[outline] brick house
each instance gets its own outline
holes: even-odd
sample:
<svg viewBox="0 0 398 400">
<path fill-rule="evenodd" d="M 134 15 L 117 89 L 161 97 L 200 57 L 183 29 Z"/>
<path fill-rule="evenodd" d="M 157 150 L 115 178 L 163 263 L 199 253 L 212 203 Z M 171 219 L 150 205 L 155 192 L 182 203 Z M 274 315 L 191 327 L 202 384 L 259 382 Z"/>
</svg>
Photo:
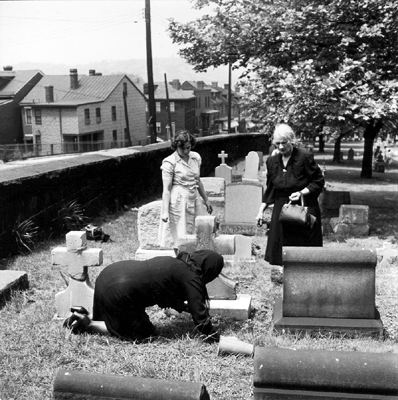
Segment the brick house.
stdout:
<svg viewBox="0 0 398 400">
<path fill-rule="evenodd" d="M 172 134 L 180 130 L 187 130 L 193 133 L 195 129 L 195 96 L 193 90 L 180 90 L 180 85 L 179 80 L 174 80 L 167 85 L 167 93 L 165 83 L 163 82 L 154 83 L 154 95 L 156 106 L 156 131 L 157 137 L 166 140 L 170 140 L 169 119 L 168 107 L 170 107 L 171 130 Z M 148 88 L 147 84 L 144 84 L 144 94 L 148 95 Z"/>
<path fill-rule="evenodd" d="M 195 110 L 195 126 L 204 136 L 213 133 L 214 124 L 214 120 L 219 117 L 219 110 L 214 109 L 211 102 L 212 92 L 212 88 L 204 83 L 203 81 L 185 81 L 181 86 L 181 90 L 193 90 L 196 99 Z"/>
<path fill-rule="evenodd" d="M 31 70 L 13 71 L 12 66 L 6 66 L 3 71 L 0 71 L 0 144 L 12 144 L 23 143 L 23 132 L 22 121 L 20 117 L 20 108 L 19 103 L 32 89 L 42 78 L 44 74 L 38 70 Z"/>
<path fill-rule="evenodd" d="M 146 110 L 146 100 L 144 95 L 131 80 L 127 75 L 103 75 L 90 70 L 88 76 L 78 76 L 77 69 L 70 69 L 70 75 L 45 75 L 41 80 L 20 103 L 22 115 L 24 139 L 24 143 L 36 145 L 40 154 L 50 154 L 54 152 L 76 152 L 87 151 L 132 145 L 147 144 Z M 128 131 L 130 132 L 131 143 L 129 142 Z M 126 110 L 128 118 L 126 121 Z"/>
</svg>

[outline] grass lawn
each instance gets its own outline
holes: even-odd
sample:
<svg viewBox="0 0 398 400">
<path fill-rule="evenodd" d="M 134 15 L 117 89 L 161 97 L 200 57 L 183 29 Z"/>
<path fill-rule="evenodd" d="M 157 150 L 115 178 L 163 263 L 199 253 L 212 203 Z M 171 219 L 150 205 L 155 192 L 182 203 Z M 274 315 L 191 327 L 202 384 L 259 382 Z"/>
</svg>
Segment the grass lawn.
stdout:
<svg viewBox="0 0 398 400">
<path fill-rule="evenodd" d="M 112 337 L 93 335 L 72 335 L 62 327 L 62 321 L 54 320 L 54 295 L 66 287 L 59 267 L 51 267 L 51 248 L 64 245 L 64 239 L 39 244 L 33 254 L 0 261 L 0 269 L 27 270 L 30 283 L 29 291 L 14 294 L 13 298 L 0 312 L 0 400 L 50 399 L 55 376 L 59 369 L 70 369 L 90 372 L 137 376 L 151 378 L 204 382 L 212 400 L 252 398 L 253 360 L 249 357 L 230 355 L 218 356 L 216 344 L 204 344 L 193 332 L 194 324 L 186 314 L 168 317 L 159 307 L 152 307 L 148 313 L 161 334 L 150 343 L 140 344 L 123 341 Z M 270 267 L 263 259 L 265 237 L 255 237 L 254 241 L 260 246 L 257 262 L 249 267 L 238 265 L 225 270 L 226 274 L 238 281 L 238 291 L 252 295 L 253 318 L 243 322 L 214 318 L 223 335 L 236 336 L 241 340 L 262 346 L 372 352 L 398 352 L 398 263 L 395 259 L 376 267 L 376 301 L 386 333 L 384 340 L 357 337 L 353 338 L 324 335 L 300 337 L 273 331 L 272 316 L 274 299 L 282 293 L 282 286 L 270 281 Z M 340 164 L 332 164 L 332 147 L 328 144 L 325 154 L 314 153 L 318 163 L 325 166 L 327 183 L 330 190 L 350 190 L 352 203 L 369 205 L 371 233 L 367 238 L 338 239 L 327 228 L 328 220 L 324 220 L 325 246 L 378 249 L 386 241 L 396 244 L 398 239 L 397 202 L 398 169 L 396 162 L 385 174 L 375 173 L 372 180 L 360 180 L 359 175 L 361 165 L 359 156 L 353 161 L 344 161 Z M 131 210 L 115 215 L 103 215 L 99 221 L 105 233 L 110 234 L 112 241 L 105 243 L 88 242 L 89 247 L 102 247 L 104 254 L 104 265 L 90 269 L 90 278 L 93 283 L 103 267 L 111 263 L 124 259 L 133 259 L 138 245 L 135 211 Z M 351 147 L 360 154 L 364 143 L 343 143 L 344 154 Z"/>
</svg>

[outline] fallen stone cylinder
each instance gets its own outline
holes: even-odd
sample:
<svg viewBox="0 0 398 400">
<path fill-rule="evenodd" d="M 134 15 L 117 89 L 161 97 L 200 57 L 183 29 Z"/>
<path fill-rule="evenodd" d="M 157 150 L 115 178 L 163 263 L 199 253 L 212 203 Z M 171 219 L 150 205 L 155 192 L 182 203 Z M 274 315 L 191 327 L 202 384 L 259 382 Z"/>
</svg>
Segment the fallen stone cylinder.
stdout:
<svg viewBox="0 0 398 400">
<path fill-rule="evenodd" d="M 302 399 L 310 398 L 331 399 L 339 398 L 350 399 L 396 399 L 398 394 L 398 353 L 368 353 L 352 351 L 330 351 L 306 349 L 296 350 L 272 347 L 256 347 L 254 358 L 254 374 L 253 378 L 254 392 L 254 399 L 259 400 L 275 398 Z"/>
<path fill-rule="evenodd" d="M 73 400 L 88 399 L 92 398 L 96 400 L 108 399 L 155 400 L 211 400 L 205 386 L 201 383 L 191 382 L 144 378 L 129 376 L 123 376 L 108 374 L 100 374 L 60 369 L 56 376 L 53 389 L 53 399 L 57 400 L 64 399 Z"/>
</svg>

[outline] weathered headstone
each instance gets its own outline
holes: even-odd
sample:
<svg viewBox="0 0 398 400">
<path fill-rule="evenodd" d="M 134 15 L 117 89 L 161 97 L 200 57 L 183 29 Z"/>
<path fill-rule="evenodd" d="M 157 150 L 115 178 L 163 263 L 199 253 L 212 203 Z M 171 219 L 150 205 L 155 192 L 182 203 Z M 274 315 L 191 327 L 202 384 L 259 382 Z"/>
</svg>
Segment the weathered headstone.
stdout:
<svg viewBox="0 0 398 400">
<path fill-rule="evenodd" d="M 350 351 L 339 351 L 304 349 L 292 349 L 272 347 L 255 347 L 254 362 L 253 388 L 254 400 L 277 399 L 320 399 L 324 400 L 341 399 L 380 399 L 398 398 L 398 354 Z"/>
<path fill-rule="evenodd" d="M 84 306 L 91 315 L 93 307 L 93 300 L 94 290 L 89 278 L 88 271 L 88 267 L 99 266 L 103 263 L 103 254 L 102 249 L 95 248 L 87 249 L 86 231 L 72 231 L 66 234 L 66 247 L 57 247 L 52 250 L 52 265 L 57 265 L 66 266 L 69 277 L 68 285 L 67 289 L 55 295 L 55 299 L 56 317 L 63 318 L 67 317 L 70 313 L 71 306 Z"/>
<path fill-rule="evenodd" d="M 250 151 L 246 157 L 245 162 L 245 171 L 243 176 L 242 181 L 248 180 L 253 181 L 258 181 L 259 161 L 259 157 L 258 153 L 254 151 Z"/>
<path fill-rule="evenodd" d="M 225 263 L 235 262 L 236 261 L 253 263 L 253 258 L 251 254 L 251 238 L 238 235 L 217 235 L 217 224 L 215 216 L 198 216 L 195 221 L 196 233 L 179 238 L 177 245 L 180 251 L 192 252 L 199 249 L 208 249 L 215 250 L 224 257 Z M 217 279 L 208 286 L 208 292 L 210 299 L 210 311 L 211 315 L 219 314 L 236 319 L 248 319 L 251 311 L 251 295 L 236 294 L 236 284 L 231 286 L 232 280 L 224 275 Z M 149 259 L 156 256 L 164 255 L 175 256 L 174 251 L 157 249 L 158 250 L 145 250 L 140 246 L 135 255 L 135 259 L 140 260 Z M 149 206 L 161 207 L 161 204 L 156 204 L 153 201 Z M 221 286 L 225 286 L 221 294 L 218 289 Z M 147 226 L 146 231 L 151 231 Z M 219 299 L 221 295 L 224 299 Z M 224 298 L 228 295 L 228 299 Z"/>
<path fill-rule="evenodd" d="M 378 311 L 375 304 L 375 269 L 377 261 L 376 251 L 365 250 L 313 247 L 283 247 L 284 282 L 283 287 L 283 299 L 278 299 L 275 305 L 274 314 L 274 327 L 278 330 L 289 330 L 293 332 L 331 332 L 341 334 L 356 334 L 381 337 L 383 333 L 383 328 Z"/>
<path fill-rule="evenodd" d="M 355 160 L 354 159 L 354 152 L 353 148 L 350 148 L 348 151 L 347 155 L 347 159 L 351 161 Z"/>
<path fill-rule="evenodd" d="M 202 383 L 173 380 L 167 380 L 120 375 L 106 374 L 99 374 L 88 372 L 60 369 L 55 378 L 53 390 L 53 400 L 70 399 L 70 400 L 93 399 L 140 399 L 163 400 L 210 400 L 206 387 Z"/>
<path fill-rule="evenodd" d="M 339 218 L 330 218 L 330 224 L 332 228 L 334 233 L 344 236 L 356 237 L 359 236 L 365 236 L 369 235 L 369 230 L 370 230 L 368 222 L 369 206 L 361 205 L 349 205 L 343 204 L 340 208 Z"/>
<path fill-rule="evenodd" d="M 201 179 L 204 189 L 211 204 L 213 209 L 212 215 L 216 217 L 219 222 L 224 221 L 225 215 L 225 199 L 226 179 L 219 177 L 203 177 Z"/>
<path fill-rule="evenodd" d="M 262 201 L 263 191 L 263 187 L 260 182 L 250 181 L 245 181 L 238 183 L 226 184 L 225 207 L 225 221 L 220 225 L 220 229 L 223 233 L 232 234 L 236 234 L 255 235 L 257 231 L 257 223 L 255 218 Z"/>
</svg>

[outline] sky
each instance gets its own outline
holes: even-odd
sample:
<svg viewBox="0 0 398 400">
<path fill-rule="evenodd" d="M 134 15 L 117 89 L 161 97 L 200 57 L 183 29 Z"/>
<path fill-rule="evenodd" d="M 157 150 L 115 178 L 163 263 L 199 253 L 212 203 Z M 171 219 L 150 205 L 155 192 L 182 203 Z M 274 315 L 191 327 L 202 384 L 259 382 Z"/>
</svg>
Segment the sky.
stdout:
<svg viewBox="0 0 398 400">
<path fill-rule="evenodd" d="M 20 62 L 43 62 L 67 64 L 72 60 L 76 63 L 87 63 L 106 60 L 146 59 L 146 28 L 144 16 L 145 0 L 111 1 L 107 0 L 85 1 L 74 0 L 66 1 L 42 0 L 44 1 L 0 1 L 0 68 L 6 65 L 14 65 Z M 193 9 L 191 0 L 151 0 L 151 26 L 153 58 L 178 57 L 178 47 L 172 43 L 166 32 L 168 18 L 174 18 L 179 22 L 187 22 L 200 16 L 206 11 Z M 207 7 L 206 12 L 212 12 Z"/>
</svg>

